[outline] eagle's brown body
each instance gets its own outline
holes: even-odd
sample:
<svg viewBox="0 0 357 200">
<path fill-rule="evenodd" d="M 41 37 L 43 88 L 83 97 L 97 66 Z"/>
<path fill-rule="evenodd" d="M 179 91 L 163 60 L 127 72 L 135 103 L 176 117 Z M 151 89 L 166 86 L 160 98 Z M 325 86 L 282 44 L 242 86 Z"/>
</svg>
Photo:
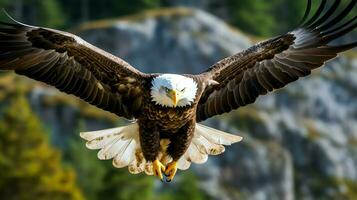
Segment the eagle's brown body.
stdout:
<svg viewBox="0 0 357 200">
<path fill-rule="evenodd" d="M 240 140 L 234 137 L 201 125 L 196 124 L 213 116 L 225 113 L 254 102 L 259 96 L 283 87 L 289 83 L 310 74 L 312 70 L 321 66 L 327 61 L 336 57 L 339 53 L 356 47 L 357 41 L 346 44 L 338 44 L 332 43 L 337 39 L 354 30 L 357 25 L 356 16 L 348 17 L 356 4 L 356 0 L 350 0 L 349 4 L 342 9 L 338 9 L 342 1 L 336 0 L 328 5 L 326 0 L 322 0 L 320 5 L 315 14 L 310 15 L 312 1 L 308 0 L 307 8 L 301 25 L 292 31 L 275 38 L 260 43 L 242 52 L 222 60 L 201 74 L 197 75 L 183 75 L 194 80 L 197 84 L 196 96 L 193 103 L 184 107 L 166 107 L 158 105 L 154 102 L 150 92 L 152 88 L 152 80 L 159 74 L 147 74 L 139 71 L 121 59 L 91 45 L 80 38 L 69 33 L 51 29 L 25 25 L 18 22 L 12 23 L 0 22 L 0 70 L 14 70 L 18 73 L 54 86 L 62 91 L 76 96 L 104 110 L 109 111 L 127 119 L 136 119 L 137 123 L 123 128 L 83 134 L 84 138 L 89 141 L 86 146 L 95 149 L 101 149 L 98 155 L 101 159 L 114 159 L 114 166 L 119 167 L 129 166 L 136 173 L 142 172 L 145 164 L 132 157 L 134 151 L 136 156 L 142 153 L 145 159 L 150 162 L 155 160 L 160 150 L 160 141 L 168 138 L 170 142 L 166 153 L 175 161 L 181 159 L 181 169 L 187 169 L 191 162 L 202 163 L 206 161 L 208 153 L 216 155 L 224 151 L 223 145 L 229 145 Z M 155 162 L 156 170 L 165 167 Z M 140 145 L 135 146 L 139 139 Z"/>
<path fill-rule="evenodd" d="M 204 89 L 206 82 L 199 77 L 193 79 L 198 83 L 197 97 L 192 105 L 180 108 L 174 108 L 164 107 L 160 105 L 156 105 L 151 99 L 151 96 L 147 92 L 143 97 L 143 105 L 140 112 L 137 117 L 139 127 L 141 147 L 142 147 L 145 158 L 151 161 L 155 161 L 160 149 L 160 141 L 167 138 L 170 142 L 168 146 L 168 153 L 174 160 L 178 160 L 184 153 L 188 147 L 193 136 L 196 120 L 196 108 L 201 95 Z M 148 83 L 146 86 L 149 91 L 152 85 Z M 155 75 L 147 82 L 151 84 L 151 79 L 158 75 Z M 193 77 L 188 75 L 187 75 L 189 77 Z"/>
</svg>

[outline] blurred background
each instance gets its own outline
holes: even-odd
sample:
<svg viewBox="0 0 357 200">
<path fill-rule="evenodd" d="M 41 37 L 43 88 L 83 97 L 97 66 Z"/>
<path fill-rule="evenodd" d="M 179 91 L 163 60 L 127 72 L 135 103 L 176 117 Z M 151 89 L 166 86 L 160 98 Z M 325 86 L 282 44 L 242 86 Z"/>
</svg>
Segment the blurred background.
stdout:
<svg viewBox="0 0 357 200">
<path fill-rule="evenodd" d="M 236 111 L 206 121 L 210 126 L 243 136 L 245 140 L 227 148 L 223 155 L 210 157 L 205 165 L 194 165 L 187 171 L 179 171 L 175 181 L 168 184 L 159 182 L 156 178 L 143 175 L 131 175 L 127 169 L 115 169 L 109 161 L 99 161 L 96 157 L 96 151 L 86 150 L 84 141 L 80 139 L 79 132 L 115 127 L 128 122 L 107 112 L 102 111 L 72 96 L 64 95 L 54 88 L 11 73 L 0 72 L 0 200 L 41 199 L 45 200 L 80 199 L 97 200 L 102 199 L 125 200 L 201 200 L 205 199 L 224 200 L 247 199 L 259 200 L 278 199 L 357 199 L 357 51 L 351 50 L 329 63 L 323 68 L 315 70 L 311 75 L 275 92 L 259 98 L 255 104 L 240 108 Z M 0 7 L 4 8 L 16 19 L 25 23 L 65 30 L 77 34 L 87 41 L 124 59 L 137 68 L 145 72 L 199 73 L 221 59 L 238 52 L 257 42 L 287 31 L 297 25 L 305 10 L 306 0 L 143 0 L 0 0 Z M 357 35 L 355 31 L 337 42 L 342 43 L 357 41 Z M 5 15 L 1 14 L 0 20 L 7 20 Z M 313 8 L 318 7 L 318 1 L 314 1 Z M 348 0 L 342 0 L 342 5 L 347 5 Z M 354 8 L 352 15 L 357 14 Z"/>
</svg>

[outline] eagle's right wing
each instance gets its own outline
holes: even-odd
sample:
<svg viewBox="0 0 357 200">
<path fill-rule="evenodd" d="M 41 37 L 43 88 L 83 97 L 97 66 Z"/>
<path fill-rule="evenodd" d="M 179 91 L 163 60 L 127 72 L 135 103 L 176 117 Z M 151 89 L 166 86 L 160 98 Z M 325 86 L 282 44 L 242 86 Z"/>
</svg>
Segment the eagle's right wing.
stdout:
<svg viewBox="0 0 357 200">
<path fill-rule="evenodd" d="M 69 94 L 72 94 L 100 108 L 114 113 L 118 115 L 129 119 L 133 118 L 140 109 L 141 105 L 141 100 L 142 85 L 147 75 L 137 70 L 124 61 L 102 50 L 91 45 L 80 38 L 69 33 L 46 28 L 29 26 L 15 21 L 15 23 L 0 23 L 0 70 L 13 70 L 17 73 L 54 86 L 60 90 Z"/>
<path fill-rule="evenodd" d="M 343 45 L 330 43 L 355 29 L 357 25 L 357 16 L 352 12 L 355 7 L 357 0 L 350 0 L 349 4 L 338 13 L 338 8 L 342 0 L 335 0 L 329 9 L 325 9 L 327 4 L 327 0 L 321 0 L 321 3 L 315 14 L 308 18 L 311 8 L 312 1 L 309 0 L 302 26 L 290 32 L 280 36 L 258 44 L 242 52 L 224 59 L 211 67 L 204 73 L 199 76 L 214 80 L 220 84 L 211 84 L 203 93 L 197 108 L 196 116 L 197 123 L 213 116 L 225 113 L 254 102 L 258 97 L 276 89 L 282 88 L 289 83 L 295 81 L 299 78 L 309 75 L 313 69 L 320 67 L 327 61 L 336 57 L 339 53 L 347 50 L 356 47 L 357 41 Z M 351 19 L 344 20 L 349 13 L 353 15 Z"/>
</svg>

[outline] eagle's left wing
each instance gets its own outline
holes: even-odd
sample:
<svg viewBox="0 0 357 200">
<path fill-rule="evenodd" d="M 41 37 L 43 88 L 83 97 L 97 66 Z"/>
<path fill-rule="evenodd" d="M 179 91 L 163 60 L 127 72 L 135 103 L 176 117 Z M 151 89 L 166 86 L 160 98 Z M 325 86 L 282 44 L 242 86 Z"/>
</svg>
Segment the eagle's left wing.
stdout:
<svg viewBox="0 0 357 200">
<path fill-rule="evenodd" d="M 65 32 L 47 28 L 30 26 L 14 21 L 16 23 L 8 23 L 0 22 L 0 70 L 13 70 L 17 73 L 51 85 L 68 94 L 72 94 L 93 105 L 122 117 L 129 119 L 135 118 L 139 112 L 142 104 L 143 83 L 149 75 L 142 73 L 123 60 L 92 45 L 75 35 Z"/>
<path fill-rule="evenodd" d="M 327 61 L 337 56 L 338 53 L 352 48 L 356 46 L 357 42 L 343 45 L 331 45 L 330 43 L 334 40 L 353 30 L 357 25 L 356 21 L 357 15 L 343 23 L 342 20 L 349 14 L 356 4 L 356 0 L 351 0 L 347 7 L 337 14 L 335 13 L 341 1 L 337 0 L 333 3 L 329 9 L 325 12 L 326 0 L 322 0 L 317 12 L 306 22 L 304 22 L 308 17 L 311 7 L 311 0 L 309 0 L 302 26 L 284 35 L 269 40 L 256 45 L 242 52 L 221 61 L 214 65 L 204 73 L 199 76 L 211 79 L 219 83 L 206 88 L 202 95 L 199 103 L 197 107 L 197 122 L 202 121 L 213 116 L 225 113 L 254 102 L 258 96 L 282 87 L 302 77 L 309 75 L 313 69 L 320 67 Z"/>
</svg>

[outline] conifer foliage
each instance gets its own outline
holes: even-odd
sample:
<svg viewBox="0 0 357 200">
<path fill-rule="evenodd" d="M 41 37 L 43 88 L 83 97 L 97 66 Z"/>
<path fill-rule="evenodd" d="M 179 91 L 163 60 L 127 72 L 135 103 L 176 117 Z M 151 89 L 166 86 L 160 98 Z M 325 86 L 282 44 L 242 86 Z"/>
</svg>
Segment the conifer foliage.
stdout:
<svg viewBox="0 0 357 200">
<path fill-rule="evenodd" d="M 6 106 L 2 106 L 0 112 L 0 199 L 13 200 L 26 200 L 28 199 L 45 200 L 49 199 L 54 200 L 83 200 L 82 194 L 75 184 L 76 178 L 73 170 L 64 168 L 61 164 L 61 158 L 60 153 L 48 144 L 48 139 L 40 122 L 36 116 L 34 116 L 23 93 L 17 91 L 10 99 Z"/>
</svg>

